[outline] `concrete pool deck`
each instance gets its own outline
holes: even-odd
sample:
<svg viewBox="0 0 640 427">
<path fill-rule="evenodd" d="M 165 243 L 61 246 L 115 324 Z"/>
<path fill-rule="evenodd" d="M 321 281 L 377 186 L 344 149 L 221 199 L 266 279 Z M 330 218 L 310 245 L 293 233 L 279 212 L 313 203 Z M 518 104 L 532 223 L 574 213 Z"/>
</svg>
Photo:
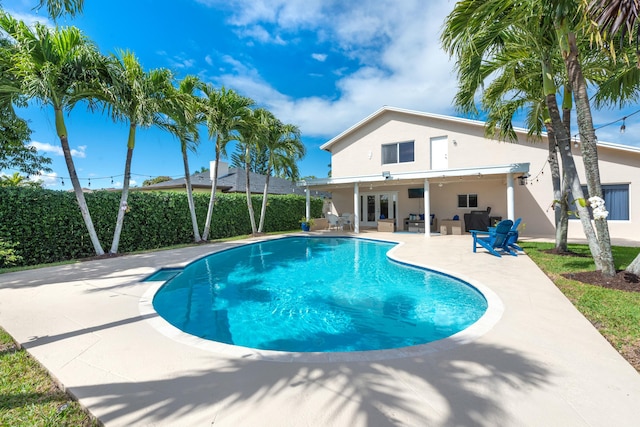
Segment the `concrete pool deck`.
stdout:
<svg viewBox="0 0 640 427">
<path fill-rule="evenodd" d="M 210 252 L 262 239 L 206 245 L 113 258 L 0 275 L 0 324 L 57 378 L 81 403 L 107 426 L 366 426 L 636 426 L 640 415 L 640 376 L 608 343 L 527 256 L 496 258 L 482 250 L 472 253 L 470 235 L 427 238 L 416 234 L 366 232 L 360 236 L 403 242 L 392 254 L 396 259 L 433 268 L 481 283 L 498 296 L 505 309 L 493 327 L 479 336 L 433 352 L 379 360 L 325 362 L 275 361 L 214 351 L 171 338 L 154 326 L 158 316 L 140 311 L 140 301 L 155 283 L 140 281 L 160 268 L 183 265 Z"/>
</svg>

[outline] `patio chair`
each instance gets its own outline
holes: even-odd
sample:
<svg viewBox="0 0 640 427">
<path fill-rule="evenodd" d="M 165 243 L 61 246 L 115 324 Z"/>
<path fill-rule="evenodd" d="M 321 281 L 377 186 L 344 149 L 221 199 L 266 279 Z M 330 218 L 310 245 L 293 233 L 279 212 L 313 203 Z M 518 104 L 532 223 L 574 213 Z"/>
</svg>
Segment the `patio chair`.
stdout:
<svg viewBox="0 0 640 427">
<path fill-rule="evenodd" d="M 503 220 L 485 237 L 479 236 L 482 234 L 487 234 L 487 231 L 469 230 L 473 237 L 473 251 L 475 254 L 478 245 L 485 248 L 490 253 L 498 257 L 501 257 L 500 252 L 504 252 L 517 257 L 517 253 L 509 247 L 509 240 L 513 234 L 512 229 L 514 223 L 510 220 Z"/>
<path fill-rule="evenodd" d="M 341 226 L 339 217 L 334 214 L 328 213 L 327 212 L 326 217 L 328 221 L 328 227 L 329 231 L 332 227 L 337 230 Z"/>
<path fill-rule="evenodd" d="M 518 228 L 522 220 L 522 218 L 517 218 L 514 222 L 512 228 L 511 228 L 509 237 L 507 243 L 508 247 L 516 250 L 517 251 L 524 252 L 524 251 L 517 243 L 519 236 Z"/>
<path fill-rule="evenodd" d="M 514 222 L 511 228 L 510 233 L 507 244 L 508 247 L 513 249 L 517 251 L 524 252 L 524 251 L 517 243 L 519 236 L 518 228 L 523 218 L 517 218 Z M 471 230 L 469 231 L 474 238 L 474 251 L 475 253 L 476 240 L 479 235 L 489 236 L 494 232 L 496 227 L 490 227 L 488 231 L 476 230 Z"/>
<path fill-rule="evenodd" d="M 344 213 L 340 216 L 341 224 L 344 226 L 348 226 L 350 230 L 353 230 L 354 214 L 348 213 Z"/>
</svg>

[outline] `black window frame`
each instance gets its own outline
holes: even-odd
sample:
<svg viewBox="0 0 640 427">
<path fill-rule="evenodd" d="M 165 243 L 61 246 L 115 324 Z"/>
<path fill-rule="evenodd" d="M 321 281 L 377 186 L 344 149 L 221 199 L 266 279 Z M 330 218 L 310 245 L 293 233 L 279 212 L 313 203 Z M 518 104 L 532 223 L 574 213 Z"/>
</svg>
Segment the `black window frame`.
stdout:
<svg viewBox="0 0 640 427">
<path fill-rule="evenodd" d="M 458 198 L 457 207 L 460 209 L 477 208 L 479 204 L 478 203 L 478 193 L 468 193 L 466 194 L 458 194 Z M 476 203 L 472 203 L 472 201 L 475 202 Z"/>
</svg>

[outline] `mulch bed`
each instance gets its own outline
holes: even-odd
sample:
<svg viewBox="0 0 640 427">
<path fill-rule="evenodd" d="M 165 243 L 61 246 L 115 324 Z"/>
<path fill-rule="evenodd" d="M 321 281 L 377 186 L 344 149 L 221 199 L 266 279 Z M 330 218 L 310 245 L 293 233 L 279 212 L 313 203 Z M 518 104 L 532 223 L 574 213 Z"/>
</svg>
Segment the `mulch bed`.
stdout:
<svg viewBox="0 0 640 427">
<path fill-rule="evenodd" d="M 585 271 L 587 272 L 568 273 L 561 275 L 564 277 L 572 280 L 576 280 L 586 284 L 590 284 L 607 288 L 631 292 L 640 292 L 640 277 L 634 274 L 623 271 L 618 271 L 615 276 L 609 277 L 602 275 L 600 271 Z"/>
<path fill-rule="evenodd" d="M 601 272 L 597 271 L 589 271 L 568 273 L 562 274 L 563 277 L 584 283 L 607 288 L 631 292 L 640 292 L 640 277 L 634 274 L 626 272 L 622 270 L 618 270 L 615 276 L 609 277 L 602 275 Z M 571 251 L 563 252 L 558 252 L 553 249 L 544 252 L 562 256 L 583 257 L 588 257 L 588 255 L 579 254 Z"/>
</svg>

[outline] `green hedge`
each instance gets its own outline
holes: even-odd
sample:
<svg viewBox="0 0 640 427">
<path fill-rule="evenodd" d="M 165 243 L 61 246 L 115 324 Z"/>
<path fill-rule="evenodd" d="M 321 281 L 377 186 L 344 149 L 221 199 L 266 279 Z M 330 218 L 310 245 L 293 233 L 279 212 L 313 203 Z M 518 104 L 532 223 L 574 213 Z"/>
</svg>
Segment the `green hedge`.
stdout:
<svg viewBox="0 0 640 427">
<path fill-rule="evenodd" d="M 79 210 L 74 193 L 30 188 L 0 187 L 0 241 L 6 247 L 10 247 L 15 255 L 14 265 L 30 265 L 89 257 L 95 254 Z M 132 191 L 128 198 L 129 209 L 125 216 L 118 252 L 131 252 L 193 242 L 193 234 L 186 194 L 169 192 L 155 193 Z M 211 227 L 210 239 L 215 239 L 250 234 L 251 230 L 245 194 L 218 194 Z M 105 252 L 110 249 L 121 193 L 110 191 L 97 191 L 85 195 L 96 231 Z M 297 195 L 269 195 L 265 225 L 265 233 L 299 229 L 299 219 L 305 214 L 305 198 Z M 197 216 L 202 231 L 206 217 L 209 198 L 208 194 L 194 194 Z M 312 217 L 320 217 L 322 212 L 322 199 L 311 198 Z M 252 199 L 257 223 L 263 197 L 256 195 Z M 0 255 L 0 267 L 5 266 L 5 258 Z"/>
</svg>

